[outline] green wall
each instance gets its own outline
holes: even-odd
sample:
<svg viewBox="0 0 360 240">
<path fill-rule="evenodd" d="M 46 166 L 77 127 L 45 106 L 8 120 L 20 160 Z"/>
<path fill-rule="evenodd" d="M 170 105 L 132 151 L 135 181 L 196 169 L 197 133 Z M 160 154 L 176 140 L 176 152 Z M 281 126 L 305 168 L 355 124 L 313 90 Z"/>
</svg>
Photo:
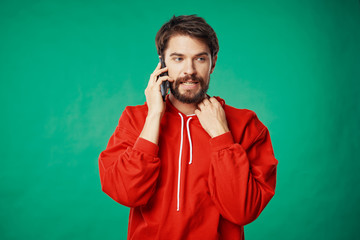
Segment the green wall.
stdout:
<svg viewBox="0 0 360 240">
<path fill-rule="evenodd" d="M 145 101 L 144 91 L 150 74 L 158 63 L 154 41 L 155 35 L 160 26 L 173 15 L 196 14 L 205 18 L 218 34 L 220 45 L 218 63 L 211 79 L 210 94 L 221 96 L 231 105 L 254 110 L 270 130 L 275 154 L 279 162 L 276 194 L 259 218 L 245 227 L 245 239 L 328 239 L 354 239 L 358 235 L 358 225 L 360 194 L 359 182 L 360 156 L 360 5 L 358 0 L 351 0 L 205 1 L 162 1 L 162 4 L 151 1 L 0 1 L 0 95 L 1 104 L 0 133 L 0 239 L 126 239 L 128 209 L 116 203 L 101 191 L 96 158 L 105 147 L 125 106 L 141 104 Z"/>
</svg>

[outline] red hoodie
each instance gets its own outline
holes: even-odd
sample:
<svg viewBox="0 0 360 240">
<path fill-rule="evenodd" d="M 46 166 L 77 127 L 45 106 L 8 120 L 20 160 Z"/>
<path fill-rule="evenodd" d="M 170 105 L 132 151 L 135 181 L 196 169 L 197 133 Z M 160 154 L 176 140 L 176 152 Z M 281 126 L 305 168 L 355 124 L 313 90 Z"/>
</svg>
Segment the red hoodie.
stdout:
<svg viewBox="0 0 360 240">
<path fill-rule="evenodd" d="M 244 239 L 244 226 L 256 219 L 273 196 L 275 191 L 277 161 L 274 156 L 268 130 L 258 119 L 255 113 L 249 110 L 234 108 L 225 104 L 224 100 L 217 98 L 224 108 L 230 132 L 211 138 L 202 127 L 196 115 L 185 115 L 178 111 L 167 99 L 165 112 L 161 121 L 160 134 L 158 145 L 139 137 L 147 115 L 147 105 L 126 107 L 113 134 L 110 139 L 106 148 L 99 156 L 100 177 L 103 191 L 120 204 L 130 207 L 128 239 L 207 239 Z"/>
</svg>

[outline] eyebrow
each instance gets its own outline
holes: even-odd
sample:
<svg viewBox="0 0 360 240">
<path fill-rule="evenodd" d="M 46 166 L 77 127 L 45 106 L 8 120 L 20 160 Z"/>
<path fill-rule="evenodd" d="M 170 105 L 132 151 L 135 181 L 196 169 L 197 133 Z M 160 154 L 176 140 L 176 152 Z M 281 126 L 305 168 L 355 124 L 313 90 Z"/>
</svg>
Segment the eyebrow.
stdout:
<svg viewBox="0 0 360 240">
<path fill-rule="evenodd" d="M 170 56 L 170 57 L 173 56 L 184 56 L 184 54 L 173 52 L 175 53 L 171 53 Z M 195 55 L 196 56 L 209 55 L 209 53 L 207 52 L 202 52 Z"/>
</svg>

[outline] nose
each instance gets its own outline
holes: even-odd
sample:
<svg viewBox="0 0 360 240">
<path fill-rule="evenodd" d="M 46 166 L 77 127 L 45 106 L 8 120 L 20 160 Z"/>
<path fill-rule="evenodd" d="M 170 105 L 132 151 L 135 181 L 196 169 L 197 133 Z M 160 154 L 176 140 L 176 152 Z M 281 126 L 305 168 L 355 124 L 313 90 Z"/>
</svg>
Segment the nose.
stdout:
<svg viewBox="0 0 360 240">
<path fill-rule="evenodd" d="M 196 70 L 195 65 L 193 61 L 194 60 L 189 60 L 185 62 L 184 73 L 186 75 L 191 75 L 196 74 Z"/>
</svg>

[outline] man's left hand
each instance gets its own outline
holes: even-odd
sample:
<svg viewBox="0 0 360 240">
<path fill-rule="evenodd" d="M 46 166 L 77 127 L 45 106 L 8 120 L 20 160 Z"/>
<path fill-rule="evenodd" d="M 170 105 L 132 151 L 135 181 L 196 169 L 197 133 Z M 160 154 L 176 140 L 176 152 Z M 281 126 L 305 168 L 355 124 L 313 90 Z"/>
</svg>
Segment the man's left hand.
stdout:
<svg viewBox="0 0 360 240">
<path fill-rule="evenodd" d="M 204 99 L 201 103 L 198 104 L 198 109 L 195 110 L 195 114 L 196 114 L 202 126 L 207 133 L 213 138 L 229 131 L 224 110 L 219 102 L 213 97 L 212 97 L 208 99 Z"/>
</svg>

